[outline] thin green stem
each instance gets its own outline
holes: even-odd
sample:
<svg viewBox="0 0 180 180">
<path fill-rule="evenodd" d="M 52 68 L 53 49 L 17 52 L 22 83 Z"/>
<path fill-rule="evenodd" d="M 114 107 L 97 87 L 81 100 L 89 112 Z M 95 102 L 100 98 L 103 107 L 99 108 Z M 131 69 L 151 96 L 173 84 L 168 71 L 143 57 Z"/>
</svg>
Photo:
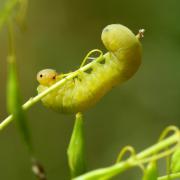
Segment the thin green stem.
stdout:
<svg viewBox="0 0 180 180">
<path fill-rule="evenodd" d="M 78 75 L 81 71 L 85 71 L 90 68 L 96 63 L 102 61 L 106 55 L 106 54 L 103 56 L 101 56 L 97 58 L 88 64 L 77 70 L 71 73 L 70 72 L 68 76 L 67 76 L 61 80 L 57 82 L 41 93 L 37 95 L 36 96 L 31 98 L 22 106 L 23 110 L 27 110 L 28 109 L 32 106 L 38 102 L 45 96 L 49 93 L 50 93 L 54 90 L 65 84 L 67 81 L 72 79 Z M 13 119 L 13 115 L 9 115 L 8 117 L 3 120 L 0 124 L 0 130 L 1 130 L 7 126 Z"/>
<path fill-rule="evenodd" d="M 131 156 L 134 156 L 135 158 L 136 153 L 133 147 L 131 146 L 125 146 L 120 152 L 117 158 L 116 163 L 120 162 L 121 161 L 123 156 L 127 153 L 129 152 Z"/>
<path fill-rule="evenodd" d="M 166 137 L 171 133 L 173 132 L 174 133 L 179 134 L 179 129 L 175 126 L 168 126 L 162 133 L 159 139 L 159 141 L 160 141 Z M 166 155 L 166 172 L 168 179 L 170 179 L 169 174 L 170 176 L 171 170 L 170 166 L 171 160 L 169 154 L 167 157 Z M 167 147 L 166 150 L 169 151 L 169 147 Z"/>
<path fill-rule="evenodd" d="M 98 53 L 101 55 L 99 57 L 103 56 L 103 55 L 102 51 L 98 49 L 93 49 L 95 50 L 90 51 L 85 57 L 82 62 L 80 66 L 80 68 L 84 66 L 91 54 L 92 55 L 94 53 Z"/>
<path fill-rule="evenodd" d="M 15 56 L 15 46 L 14 37 L 15 39 L 14 35 L 14 31 L 13 24 L 11 20 L 9 20 L 8 25 L 8 36 L 9 44 L 8 42 L 9 46 L 9 55 L 7 56 Z M 13 59 L 15 59 L 14 57 Z"/>
<path fill-rule="evenodd" d="M 180 178 L 180 173 L 174 173 L 172 174 L 171 174 L 164 176 L 158 178 L 158 180 L 166 180 L 173 179 Z"/>
<path fill-rule="evenodd" d="M 12 13 L 16 6 L 19 2 L 19 0 L 9 0 L 5 5 L 4 9 L 0 11 L 0 30 L 1 28 L 9 19 Z"/>
<path fill-rule="evenodd" d="M 170 137 L 165 139 L 150 147 L 136 155 L 136 158 L 132 157 L 131 157 L 125 161 L 120 162 L 109 167 L 98 169 L 85 174 L 74 179 L 77 180 L 95 180 L 100 178 L 105 179 L 107 179 L 113 177 L 118 174 L 128 169 L 137 165 L 143 161 L 143 159 L 151 155 L 154 155 L 154 153 L 158 152 L 169 146 L 170 146 L 178 142 L 179 138 L 179 135 L 175 134 Z M 150 158 L 149 160 L 151 160 Z"/>
<path fill-rule="evenodd" d="M 168 150 L 166 150 L 163 152 L 159 154 L 150 156 L 150 157 L 142 159 L 143 160 L 138 161 L 138 163 L 142 164 L 151 162 L 152 161 L 157 161 L 157 160 L 165 157 L 168 156 L 174 152 L 177 148 L 177 146 L 174 147 Z"/>
</svg>

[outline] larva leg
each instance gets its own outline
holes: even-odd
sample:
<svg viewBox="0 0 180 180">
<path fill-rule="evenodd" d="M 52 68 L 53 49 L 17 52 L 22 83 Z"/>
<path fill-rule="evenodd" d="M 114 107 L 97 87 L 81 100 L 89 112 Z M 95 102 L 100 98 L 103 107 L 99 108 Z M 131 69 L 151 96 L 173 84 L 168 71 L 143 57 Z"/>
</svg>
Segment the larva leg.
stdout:
<svg viewBox="0 0 180 180">
<path fill-rule="evenodd" d="M 80 66 L 80 68 L 84 66 L 86 64 L 87 60 L 92 59 L 93 60 L 99 57 L 103 56 L 103 52 L 102 51 L 98 49 L 93 49 L 95 50 L 91 50 L 85 57 L 82 62 Z M 101 54 L 97 57 L 91 57 L 90 55 L 94 54 L 92 53 L 97 53 Z"/>
</svg>

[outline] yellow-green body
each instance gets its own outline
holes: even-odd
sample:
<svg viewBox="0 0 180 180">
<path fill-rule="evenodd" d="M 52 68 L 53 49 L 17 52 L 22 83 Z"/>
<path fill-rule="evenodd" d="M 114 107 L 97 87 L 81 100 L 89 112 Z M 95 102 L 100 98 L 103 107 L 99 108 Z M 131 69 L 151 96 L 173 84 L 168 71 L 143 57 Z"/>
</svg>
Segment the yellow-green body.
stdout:
<svg viewBox="0 0 180 180">
<path fill-rule="evenodd" d="M 141 62 L 141 46 L 138 38 L 127 28 L 121 25 L 114 25 L 110 25 L 105 28 L 102 33 L 102 40 L 105 46 L 109 51 L 103 56 L 102 61 L 104 62 L 97 62 L 91 66 L 91 73 L 79 71 L 78 77 L 67 81 L 64 85 L 45 96 L 42 100 L 43 104 L 47 107 L 59 112 L 66 113 L 75 113 L 84 111 L 95 104 L 109 91 L 115 86 L 127 80 L 132 77 L 137 70 Z M 46 85 L 38 85 L 38 92 L 40 93 L 50 86 Z M 58 75 L 60 76 L 55 81 L 62 79 L 62 75 Z"/>
</svg>

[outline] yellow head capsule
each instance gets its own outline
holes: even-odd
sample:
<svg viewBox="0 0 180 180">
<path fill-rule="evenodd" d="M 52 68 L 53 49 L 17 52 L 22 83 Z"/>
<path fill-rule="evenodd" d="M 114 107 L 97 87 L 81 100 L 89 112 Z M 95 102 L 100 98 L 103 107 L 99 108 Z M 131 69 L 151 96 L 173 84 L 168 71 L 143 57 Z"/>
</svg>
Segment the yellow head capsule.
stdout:
<svg viewBox="0 0 180 180">
<path fill-rule="evenodd" d="M 41 70 L 37 75 L 37 81 L 42 85 L 48 86 L 51 85 L 56 81 L 57 73 L 55 70 L 51 69 L 43 69 L 45 70 Z"/>
</svg>

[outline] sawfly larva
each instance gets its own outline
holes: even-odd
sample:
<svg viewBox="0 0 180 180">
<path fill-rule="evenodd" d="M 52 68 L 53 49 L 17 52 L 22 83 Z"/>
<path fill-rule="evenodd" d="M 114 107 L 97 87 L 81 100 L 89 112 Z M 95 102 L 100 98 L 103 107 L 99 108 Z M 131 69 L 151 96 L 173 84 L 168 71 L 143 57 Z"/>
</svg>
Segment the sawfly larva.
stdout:
<svg viewBox="0 0 180 180">
<path fill-rule="evenodd" d="M 119 84 L 131 78 L 138 69 L 141 63 L 141 45 L 139 40 L 142 35 L 143 37 L 143 32 L 139 31 L 139 33 L 136 37 L 127 27 L 119 24 L 112 24 L 104 28 L 102 32 L 101 39 L 108 51 L 107 53 L 103 55 L 100 50 L 96 50 L 92 51 L 87 55 L 82 64 L 81 67 L 83 67 L 89 57 L 96 51 L 100 53 L 99 57 L 94 59 L 90 64 L 89 68 L 85 71 L 80 70 L 83 68 L 79 69 L 76 77 L 69 80 L 63 85 L 42 98 L 42 101 L 45 106 L 58 112 L 65 113 L 73 113 L 82 112 L 86 110 L 97 103 L 104 95 L 114 87 Z M 37 89 L 39 94 L 40 93 L 45 90 L 53 84 L 62 79 L 66 77 L 69 74 L 57 74 L 55 70 L 50 69 L 46 69 L 41 71 L 37 75 L 37 79 L 40 84 Z"/>
</svg>

